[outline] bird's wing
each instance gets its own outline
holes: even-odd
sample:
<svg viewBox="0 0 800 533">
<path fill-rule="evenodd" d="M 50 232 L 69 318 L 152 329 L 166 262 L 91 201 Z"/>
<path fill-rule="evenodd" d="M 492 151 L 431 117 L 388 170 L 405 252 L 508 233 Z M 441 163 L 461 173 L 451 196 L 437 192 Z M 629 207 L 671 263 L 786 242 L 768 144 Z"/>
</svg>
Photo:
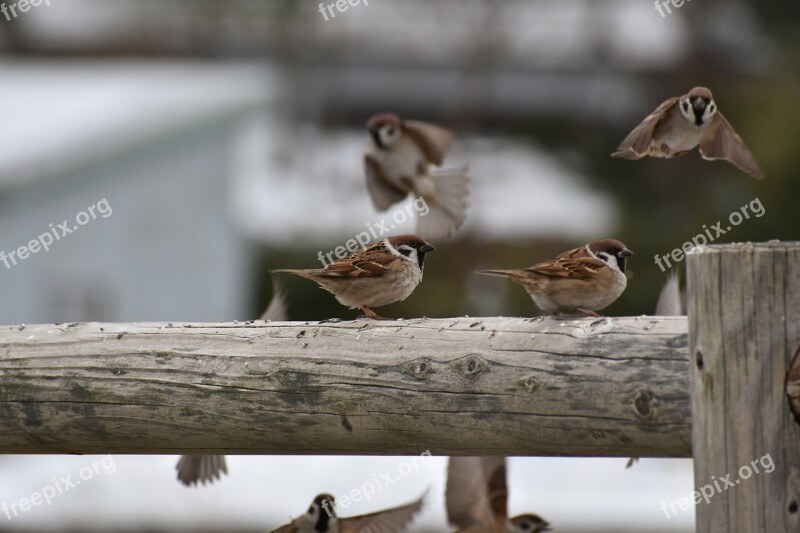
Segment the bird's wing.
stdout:
<svg viewBox="0 0 800 533">
<path fill-rule="evenodd" d="M 494 521 L 492 507 L 487 490 L 486 470 L 480 457 L 449 457 L 446 490 L 446 506 L 448 521 L 458 528 L 468 528 L 474 526 L 480 526 L 486 528 L 491 528 Z"/>
<path fill-rule="evenodd" d="M 746 173 L 759 179 L 764 177 L 763 172 L 743 141 L 730 124 L 721 114 L 717 112 L 706 136 L 700 144 L 700 153 L 705 160 L 715 160 L 722 159 L 727 160 Z"/>
<path fill-rule="evenodd" d="M 505 457 L 484 457 L 481 459 L 484 472 L 484 477 L 486 481 L 486 488 L 489 502 L 496 522 L 504 523 L 508 515 L 507 508 L 508 494 L 506 465 L 506 461 Z"/>
<path fill-rule="evenodd" d="M 650 146 L 652 142 L 655 129 L 668 112 L 678 103 L 680 97 L 672 97 L 665 101 L 641 122 L 620 144 L 616 151 L 612 153 L 612 157 L 628 159 L 639 159 L 647 155 Z"/>
<path fill-rule="evenodd" d="M 318 271 L 318 277 L 327 278 L 364 278 L 381 277 L 389 270 L 389 266 L 396 258 L 385 247 L 382 241 L 358 251 L 346 258 L 334 262 L 327 266 L 324 270 Z"/>
<path fill-rule="evenodd" d="M 374 205 L 377 210 L 384 211 L 388 209 L 394 204 L 403 200 L 409 193 L 401 189 L 392 184 L 385 176 L 381 170 L 380 166 L 374 158 L 367 153 L 364 157 L 364 164 L 367 188 Z"/>
<path fill-rule="evenodd" d="M 285 294 L 282 288 L 277 281 L 273 281 L 273 295 L 268 306 L 264 312 L 260 317 L 261 320 L 270 321 L 284 321 L 288 320 L 288 305 Z"/>
<path fill-rule="evenodd" d="M 399 533 L 406 530 L 416 514 L 421 510 L 425 494 L 419 499 L 409 504 L 402 506 L 365 515 L 343 519 L 339 519 L 339 523 L 340 533 Z"/>
<path fill-rule="evenodd" d="M 418 121 L 408 120 L 403 122 L 402 126 L 404 131 L 411 136 L 421 149 L 427 161 L 437 166 L 441 166 L 444 160 L 444 156 L 449 149 L 454 139 L 454 134 L 448 130 L 433 124 Z"/>
<path fill-rule="evenodd" d="M 227 467 L 224 455 L 210 455 L 190 454 L 181 456 L 176 466 L 179 481 L 187 486 L 200 483 L 205 484 L 206 482 L 213 483 L 214 480 L 220 479 L 222 473 L 227 474 Z"/>
<path fill-rule="evenodd" d="M 678 273 L 672 272 L 667 279 L 662 288 L 657 303 L 655 313 L 656 316 L 681 316 L 687 314 L 682 301 Z"/>
<path fill-rule="evenodd" d="M 585 279 L 589 279 L 594 278 L 601 274 L 604 270 L 609 268 L 607 264 L 600 260 L 588 257 L 575 258 L 577 259 L 558 258 L 554 260 L 550 260 L 539 263 L 527 269 L 528 271 L 554 278 Z"/>
</svg>

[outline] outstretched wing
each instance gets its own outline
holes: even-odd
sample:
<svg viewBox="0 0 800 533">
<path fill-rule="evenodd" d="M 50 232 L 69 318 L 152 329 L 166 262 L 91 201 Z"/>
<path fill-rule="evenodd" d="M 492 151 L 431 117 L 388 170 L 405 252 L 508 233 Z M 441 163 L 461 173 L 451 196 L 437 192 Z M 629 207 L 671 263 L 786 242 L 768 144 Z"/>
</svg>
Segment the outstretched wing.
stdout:
<svg viewBox="0 0 800 533">
<path fill-rule="evenodd" d="M 444 156 L 449 149 L 454 139 L 454 134 L 448 130 L 433 124 L 418 121 L 408 120 L 402 122 L 402 127 L 405 132 L 411 136 L 420 147 L 427 161 L 437 166 L 441 166 L 444 160 Z"/>
<path fill-rule="evenodd" d="M 401 201 L 408 195 L 408 192 L 396 187 L 385 176 L 381 170 L 380 165 L 368 154 L 364 156 L 364 164 L 367 188 L 374 205 L 377 210 L 382 211 L 389 209 L 392 205 Z"/>
<path fill-rule="evenodd" d="M 666 115 L 678 102 L 681 97 L 672 97 L 664 102 L 641 122 L 620 144 L 616 151 L 612 153 L 612 157 L 628 159 L 640 159 L 647 155 L 656 128 Z"/>
<path fill-rule="evenodd" d="M 700 145 L 700 153 L 705 160 L 717 160 L 722 159 L 727 160 L 746 173 L 759 179 L 764 177 L 763 172 L 741 138 L 726 119 L 718 112 L 715 116 L 707 135 Z"/>
<path fill-rule="evenodd" d="M 398 533 L 406 530 L 416 514 L 421 510 L 425 494 L 410 504 L 374 513 L 339 520 L 340 530 L 341 533 Z"/>
</svg>

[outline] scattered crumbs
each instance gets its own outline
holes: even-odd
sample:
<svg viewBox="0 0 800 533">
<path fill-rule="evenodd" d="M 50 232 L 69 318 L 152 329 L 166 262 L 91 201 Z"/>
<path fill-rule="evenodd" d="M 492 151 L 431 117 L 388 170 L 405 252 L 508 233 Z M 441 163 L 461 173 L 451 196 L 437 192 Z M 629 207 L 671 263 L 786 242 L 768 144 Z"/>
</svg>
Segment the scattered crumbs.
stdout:
<svg viewBox="0 0 800 533">
<path fill-rule="evenodd" d="M 398 351 L 403 349 L 403 346 L 400 346 L 398 349 Z"/>
<path fill-rule="evenodd" d="M 104 331 L 104 328 L 102 327 L 100 327 L 100 331 Z"/>
<path fill-rule="evenodd" d="M 28 340 L 32 340 L 34 337 L 33 333 L 32 335 L 31 335 L 28 337 L 27 338 Z"/>
<path fill-rule="evenodd" d="M 470 328 L 477 326 L 481 324 L 481 321 L 477 321 L 469 325 Z"/>
<path fill-rule="evenodd" d="M 123 339 L 122 338 L 125 333 L 126 332 L 119 332 L 117 335 L 118 340 L 119 339 Z"/>
<path fill-rule="evenodd" d="M 25 324 L 21 324 L 18 328 L 19 331 L 23 331 L 26 327 L 26 325 Z"/>
<path fill-rule="evenodd" d="M 441 327 L 438 331 L 438 332 L 442 332 L 444 329 L 444 327 Z"/>
<path fill-rule="evenodd" d="M 168 322 L 167 325 L 167 327 L 172 327 L 173 325 L 173 323 L 172 322 Z"/>
<path fill-rule="evenodd" d="M 234 325 L 235 324 L 237 324 L 240 322 L 237 320 L 233 320 Z"/>
<path fill-rule="evenodd" d="M 299 339 L 305 336 L 306 332 L 306 330 L 301 330 L 296 336 L 297 339 Z"/>
<path fill-rule="evenodd" d="M 249 366 L 249 362 L 245 362 L 244 366 L 247 368 Z"/>
<path fill-rule="evenodd" d="M 303 344 L 303 348 L 306 348 L 309 344 L 310 343 L 304 342 Z"/>
<path fill-rule="evenodd" d="M 535 339 L 536 336 L 535 335 L 531 335 L 531 340 Z"/>
<path fill-rule="evenodd" d="M 486 330 L 486 326 L 485 325 L 481 325 L 481 330 L 484 331 Z"/>
<path fill-rule="evenodd" d="M 568 325 L 569 324 L 563 322 L 559 324 L 561 328 L 562 327 L 567 327 Z"/>
<path fill-rule="evenodd" d="M 362 333 L 358 333 L 356 337 L 356 340 L 360 340 L 361 334 Z"/>
</svg>

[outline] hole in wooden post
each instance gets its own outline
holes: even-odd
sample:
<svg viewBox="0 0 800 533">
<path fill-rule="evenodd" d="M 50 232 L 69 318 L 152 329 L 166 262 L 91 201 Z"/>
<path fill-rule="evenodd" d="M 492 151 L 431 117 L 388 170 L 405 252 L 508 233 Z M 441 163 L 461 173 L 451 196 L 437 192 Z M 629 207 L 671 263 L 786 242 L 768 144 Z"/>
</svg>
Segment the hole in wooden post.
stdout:
<svg viewBox="0 0 800 533">
<path fill-rule="evenodd" d="M 788 509 L 789 513 L 794 514 L 798 512 L 798 503 L 795 501 L 791 501 L 789 504 Z"/>
<path fill-rule="evenodd" d="M 790 408 L 794 416 L 796 422 L 800 425 L 800 345 L 791 363 L 787 376 L 785 386 L 785 390 Z"/>
<path fill-rule="evenodd" d="M 699 350 L 698 349 L 695 355 L 695 360 L 696 366 L 701 372 L 704 368 L 703 356 L 701 351 Z"/>
</svg>

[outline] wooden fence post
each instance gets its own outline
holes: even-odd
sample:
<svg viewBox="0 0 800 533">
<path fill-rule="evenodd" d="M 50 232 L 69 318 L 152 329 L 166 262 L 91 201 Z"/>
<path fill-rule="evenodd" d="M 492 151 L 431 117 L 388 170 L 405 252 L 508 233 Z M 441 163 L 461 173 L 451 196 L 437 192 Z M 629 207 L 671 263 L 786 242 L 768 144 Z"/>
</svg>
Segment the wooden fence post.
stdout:
<svg viewBox="0 0 800 533">
<path fill-rule="evenodd" d="M 800 242 L 771 242 L 756 244 L 719 245 L 697 248 L 688 254 L 689 323 L 692 376 L 693 448 L 697 510 L 696 530 L 701 533 L 731 532 L 778 533 L 800 532 L 800 428 L 790 409 L 786 392 L 788 371 L 800 348 Z"/>
</svg>

